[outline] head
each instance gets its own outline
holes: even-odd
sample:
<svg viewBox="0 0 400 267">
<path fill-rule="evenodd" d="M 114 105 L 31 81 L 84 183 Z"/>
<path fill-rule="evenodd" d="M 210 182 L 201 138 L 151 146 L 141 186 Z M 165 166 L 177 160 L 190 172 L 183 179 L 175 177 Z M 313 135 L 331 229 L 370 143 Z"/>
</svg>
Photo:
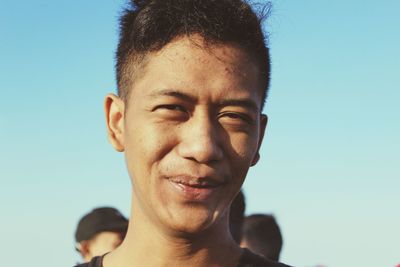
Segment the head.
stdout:
<svg viewBox="0 0 400 267">
<path fill-rule="evenodd" d="M 121 31 L 117 54 L 117 70 L 118 96 L 108 95 L 105 101 L 105 107 L 109 139 L 116 150 L 124 152 L 128 170 L 133 186 L 133 207 L 136 218 L 143 217 L 162 228 L 186 235 L 197 235 L 217 225 L 228 225 L 229 206 L 239 191 L 249 168 L 258 161 L 260 147 L 267 121 L 267 117 L 261 113 L 269 84 L 269 55 L 260 24 L 260 20 L 247 3 L 237 0 L 150 0 L 146 1 L 134 1 L 131 8 L 125 11 L 121 19 Z"/>
<path fill-rule="evenodd" d="M 75 233 L 76 247 L 77 250 L 85 261 L 90 261 L 93 257 L 102 255 L 113 250 L 121 244 L 127 231 L 128 221 L 119 211 L 113 208 L 105 207 L 97 208 L 82 217 L 79 222 Z"/>
<path fill-rule="evenodd" d="M 282 236 L 278 225 L 273 215 L 260 214 L 257 214 L 246 217 L 244 222 L 243 229 L 242 246 L 248 248 L 254 252 L 258 254 L 262 255 L 272 260 L 278 261 L 280 253 L 283 243 Z"/>
<path fill-rule="evenodd" d="M 233 238 L 236 242 L 238 244 L 240 244 L 242 237 L 242 228 L 244 219 L 245 207 L 245 200 L 244 195 L 242 189 L 235 198 L 232 203 L 230 209 L 230 228 L 231 234 Z"/>
<path fill-rule="evenodd" d="M 269 49 L 266 43 L 266 39 L 262 30 L 261 24 L 268 14 L 270 5 L 266 4 L 257 15 L 246 1 L 237 0 L 137 0 L 131 2 L 131 7 L 126 10 L 120 20 L 120 35 L 116 57 L 116 76 L 118 88 L 118 94 L 126 103 L 135 82 L 144 72 L 148 57 L 160 50 L 173 40 L 183 36 L 190 37 L 196 35 L 201 36 L 209 47 L 216 43 L 220 45 L 227 44 L 234 45 L 245 51 L 258 67 L 262 98 L 262 108 L 267 97 L 270 79 L 270 62 Z"/>
</svg>

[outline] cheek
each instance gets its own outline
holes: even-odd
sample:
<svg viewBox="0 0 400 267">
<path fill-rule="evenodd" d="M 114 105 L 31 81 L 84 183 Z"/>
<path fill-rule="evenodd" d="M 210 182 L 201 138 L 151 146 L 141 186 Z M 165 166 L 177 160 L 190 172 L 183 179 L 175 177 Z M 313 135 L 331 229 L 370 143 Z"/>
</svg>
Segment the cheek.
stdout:
<svg viewBox="0 0 400 267">
<path fill-rule="evenodd" d="M 235 164 L 234 166 L 249 166 L 253 158 L 256 154 L 257 148 L 258 143 L 255 136 L 250 135 L 246 134 L 238 134 L 230 137 L 230 141 L 227 145 L 227 151 L 229 151 L 230 157 Z"/>
<path fill-rule="evenodd" d="M 147 125 L 147 127 L 139 130 L 131 129 L 127 145 L 125 152 L 129 173 L 132 179 L 135 177 L 143 177 L 148 178 L 153 176 L 157 177 L 160 163 L 173 149 L 176 142 L 174 134 L 171 131 L 161 130 L 153 125 Z M 133 183 L 151 183 L 152 179 L 141 179 Z"/>
</svg>

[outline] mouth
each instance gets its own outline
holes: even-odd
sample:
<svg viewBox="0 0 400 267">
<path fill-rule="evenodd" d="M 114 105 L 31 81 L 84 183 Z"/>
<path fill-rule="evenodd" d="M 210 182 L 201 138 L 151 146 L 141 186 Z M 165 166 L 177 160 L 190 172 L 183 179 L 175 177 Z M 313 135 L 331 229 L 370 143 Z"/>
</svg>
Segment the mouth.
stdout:
<svg viewBox="0 0 400 267">
<path fill-rule="evenodd" d="M 179 176 L 175 176 L 173 177 L 168 177 L 168 180 L 172 186 L 172 187 L 176 193 L 184 198 L 184 199 L 194 201 L 202 201 L 206 200 L 217 190 L 224 184 L 214 179 L 206 177 L 201 177 Z"/>
<path fill-rule="evenodd" d="M 203 178 L 183 177 L 170 177 L 169 179 L 171 182 L 185 186 L 196 188 L 213 188 L 217 187 L 223 183 L 218 182 L 215 180 L 208 178 Z"/>
</svg>

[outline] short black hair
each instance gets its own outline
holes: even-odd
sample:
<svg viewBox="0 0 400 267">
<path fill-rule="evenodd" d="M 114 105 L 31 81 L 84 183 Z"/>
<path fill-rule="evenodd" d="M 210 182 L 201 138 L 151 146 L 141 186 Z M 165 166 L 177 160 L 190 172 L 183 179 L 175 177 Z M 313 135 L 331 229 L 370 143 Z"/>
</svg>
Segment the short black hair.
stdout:
<svg viewBox="0 0 400 267">
<path fill-rule="evenodd" d="M 119 42 L 116 54 L 116 74 L 118 94 L 124 100 L 128 100 L 130 89 L 138 74 L 136 70 L 141 64 L 148 53 L 159 51 L 167 44 L 177 37 L 198 34 L 209 44 L 220 44 L 227 43 L 237 45 L 248 53 L 255 61 L 261 74 L 260 80 L 263 87 L 262 98 L 262 108 L 267 96 L 270 78 L 270 62 L 269 49 L 261 26 L 262 22 L 269 12 L 270 8 L 270 3 L 264 4 L 258 16 L 246 0 L 131 0 L 128 7 L 124 11 L 120 19 L 120 31 Z"/>
<path fill-rule="evenodd" d="M 245 218 L 243 226 L 243 238 L 246 242 L 248 246 L 252 251 L 262 255 L 272 260 L 278 261 L 283 243 L 282 235 L 279 227 L 274 216 L 267 214 L 255 214 L 249 216 Z"/>
</svg>

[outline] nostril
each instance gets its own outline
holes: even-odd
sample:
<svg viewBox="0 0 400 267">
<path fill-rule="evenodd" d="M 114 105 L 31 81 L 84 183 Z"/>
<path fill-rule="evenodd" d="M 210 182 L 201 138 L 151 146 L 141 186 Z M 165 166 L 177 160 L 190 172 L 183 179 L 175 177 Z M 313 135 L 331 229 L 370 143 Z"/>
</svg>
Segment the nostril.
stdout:
<svg viewBox="0 0 400 267">
<path fill-rule="evenodd" d="M 222 158 L 223 152 L 220 142 L 217 137 L 213 136 L 209 134 L 192 134 L 187 136 L 187 138 L 181 140 L 181 142 L 178 147 L 178 151 L 180 156 L 188 159 L 194 160 L 200 163 L 208 163 L 214 161 L 220 160 Z"/>
</svg>

